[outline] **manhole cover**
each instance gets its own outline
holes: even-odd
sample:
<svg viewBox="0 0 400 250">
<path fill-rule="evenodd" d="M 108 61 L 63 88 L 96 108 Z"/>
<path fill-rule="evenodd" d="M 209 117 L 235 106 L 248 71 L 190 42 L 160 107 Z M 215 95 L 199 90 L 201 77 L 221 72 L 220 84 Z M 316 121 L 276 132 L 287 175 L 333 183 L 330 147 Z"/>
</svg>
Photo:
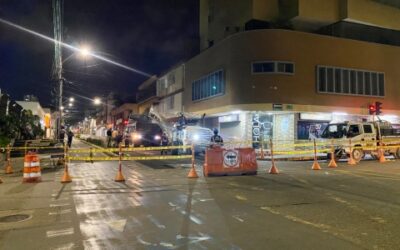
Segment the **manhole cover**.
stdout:
<svg viewBox="0 0 400 250">
<path fill-rule="evenodd" d="M 0 217 L 0 223 L 6 223 L 19 222 L 27 220 L 31 218 L 31 215 L 23 214 L 14 214 L 16 215 L 11 215 Z"/>
</svg>

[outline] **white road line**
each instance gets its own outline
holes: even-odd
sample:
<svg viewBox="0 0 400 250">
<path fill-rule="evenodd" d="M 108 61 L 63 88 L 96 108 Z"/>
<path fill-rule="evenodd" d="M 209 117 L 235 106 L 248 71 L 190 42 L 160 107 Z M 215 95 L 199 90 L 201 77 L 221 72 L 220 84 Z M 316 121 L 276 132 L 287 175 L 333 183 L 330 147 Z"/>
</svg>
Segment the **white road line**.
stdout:
<svg viewBox="0 0 400 250">
<path fill-rule="evenodd" d="M 72 212 L 72 210 L 70 209 L 64 209 L 66 210 L 62 210 L 55 212 L 49 212 L 49 215 L 57 215 L 66 214 Z"/>
<path fill-rule="evenodd" d="M 61 204 L 50 204 L 50 207 L 57 207 L 67 206 L 71 205 L 68 203 L 63 203 Z"/>
<path fill-rule="evenodd" d="M 62 236 L 70 235 L 74 234 L 74 229 L 72 228 L 66 228 L 68 229 L 55 230 L 47 231 L 46 234 L 48 238 L 50 238 Z"/>
</svg>

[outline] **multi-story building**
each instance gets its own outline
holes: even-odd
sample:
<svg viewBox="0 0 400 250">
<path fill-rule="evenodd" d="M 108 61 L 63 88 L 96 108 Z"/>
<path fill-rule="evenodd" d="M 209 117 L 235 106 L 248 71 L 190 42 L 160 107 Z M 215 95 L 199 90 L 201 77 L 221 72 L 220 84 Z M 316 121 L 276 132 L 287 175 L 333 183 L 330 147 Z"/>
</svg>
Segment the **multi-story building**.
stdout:
<svg viewBox="0 0 400 250">
<path fill-rule="evenodd" d="M 158 104 L 155 107 L 156 111 L 163 115 L 167 119 L 178 117 L 183 110 L 182 100 L 183 92 L 184 72 L 185 66 L 186 65 L 182 64 L 173 68 L 167 73 L 157 79 L 157 96 L 159 100 Z"/>
<path fill-rule="evenodd" d="M 157 76 L 153 76 L 148 79 L 139 85 L 138 90 L 136 97 L 136 98 L 138 105 L 138 113 L 141 114 L 148 113 L 150 109 L 154 104 L 158 103 L 157 90 Z"/>
<path fill-rule="evenodd" d="M 390 5 L 386 1 L 368 0 L 202 0 L 200 11 L 200 39 L 202 52 L 185 63 L 183 104 L 185 111 L 201 114 L 206 113 L 207 120 L 206 124 L 211 127 L 218 127 L 225 138 L 252 140 L 256 144 L 261 135 L 281 140 L 307 139 L 319 136 L 323 128 L 331 121 L 358 120 L 369 119 L 368 105 L 377 101 L 383 103 L 383 119 L 400 124 L 400 104 L 397 100 L 400 90 L 400 86 L 397 82 L 400 77 L 400 71 L 396 68 L 400 63 L 400 6 Z"/>
</svg>

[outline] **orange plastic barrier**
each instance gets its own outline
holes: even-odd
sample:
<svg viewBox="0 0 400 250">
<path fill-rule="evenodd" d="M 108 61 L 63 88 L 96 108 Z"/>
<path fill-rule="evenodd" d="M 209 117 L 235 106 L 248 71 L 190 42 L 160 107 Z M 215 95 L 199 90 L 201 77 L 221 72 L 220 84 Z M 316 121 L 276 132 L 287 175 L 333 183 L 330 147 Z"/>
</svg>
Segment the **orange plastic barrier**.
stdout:
<svg viewBox="0 0 400 250">
<path fill-rule="evenodd" d="M 41 177 L 40 160 L 36 153 L 32 152 L 28 152 L 25 157 L 24 160 L 23 180 L 23 182 L 39 182 L 41 181 Z"/>
<path fill-rule="evenodd" d="M 205 161 L 203 168 L 204 176 L 213 176 L 236 175 L 253 175 L 257 174 L 257 169 L 258 167 L 256 159 L 256 151 L 252 148 L 239 148 L 231 149 L 213 148 L 206 150 Z"/>
</svg>

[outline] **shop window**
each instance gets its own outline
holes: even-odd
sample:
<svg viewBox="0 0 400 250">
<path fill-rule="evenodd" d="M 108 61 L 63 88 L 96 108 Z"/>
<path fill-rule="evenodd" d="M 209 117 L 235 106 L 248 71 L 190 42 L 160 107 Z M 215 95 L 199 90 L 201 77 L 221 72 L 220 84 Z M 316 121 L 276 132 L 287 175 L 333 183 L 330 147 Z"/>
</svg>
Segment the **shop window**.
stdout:
<svg viewBox="0 0 400 250">
<path fill-rule="evenodd" d="M 211 98 L 212 97 L 224 94 L 225 88 L 225 82 L 223 72 L 223 70 L 219 70 L 194 81 L 192 84 L 192 100 L 194 101 Z"/>
<path fill-rule="evenodd" d="M 385 96 L 384 85 L 384 74 L 382 73 L 360 70 L 348 69 L 335 67 L 321 66 L 317 66 L 317 88 L 318 92 L 324 93 L 343 94 L 348 94 L 368 96 Z"/>
</svg>

